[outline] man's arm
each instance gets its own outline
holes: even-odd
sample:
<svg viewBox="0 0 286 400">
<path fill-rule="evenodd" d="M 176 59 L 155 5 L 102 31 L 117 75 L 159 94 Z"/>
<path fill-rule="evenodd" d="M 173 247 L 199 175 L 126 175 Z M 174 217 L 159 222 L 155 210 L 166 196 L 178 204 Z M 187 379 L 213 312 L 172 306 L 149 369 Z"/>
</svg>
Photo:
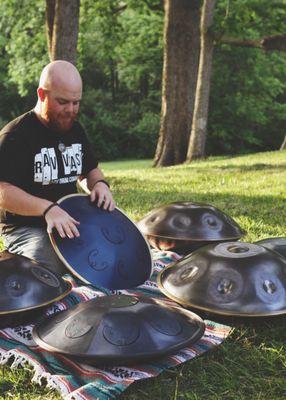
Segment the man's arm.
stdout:
<svg viewBox="0 0 286 400">
<path fill-rule="evenodd" d="M 87 186 L 90 191 L 90 198 L 93 203 L 95 200 L 99 208 L 103 205 L 103 209 L 111 211 L 115 209 L 115 202 L 109 187 L 106 183 L 99 181 L 104 180 L 104 176 L 102 172 L 99 167 L 93 169 L 88 173 L 86 178 L 87 180 Z"/>
<path fill-rule="evenodd" d="M 24 216 L 43 216 L 44 211 L 53 203 L 51 201 L 34 196 L 19 188 L 18 187 L 6 182 L 0 182 L 0 207 L 8 211 L 9 212 Z M 80 235 L 76 226 L 80 223 L 73 218 L 65 211 L 58 206 L 54 206 L 48 211 L 44 217 L 47 224 L 47 230 L 50 234 L 53 228 L 56 228 L 62 238 L 66 237 L 72 238 Z"/>
</svg>

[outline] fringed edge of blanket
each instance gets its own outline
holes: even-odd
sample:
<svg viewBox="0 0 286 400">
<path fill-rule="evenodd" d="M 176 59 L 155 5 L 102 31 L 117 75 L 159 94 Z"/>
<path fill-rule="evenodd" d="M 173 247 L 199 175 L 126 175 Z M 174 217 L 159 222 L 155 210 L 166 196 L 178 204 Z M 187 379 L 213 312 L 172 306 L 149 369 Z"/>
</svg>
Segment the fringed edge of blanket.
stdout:
<svg viewBox="0 0 286 400">
<path fill-rule="evenodd" d="M 18 350 L 10 350 L 6 351 L 0 348 L 0 365 L 3 366 L 9 362 L 12 362 L 10 366 L 8 366 L 12 369 L 16 369 L 20 366 L 27 369 L 33 373 L 32 382 L 41 385 L 45 385 L 49 389 L 55 389 L 64 399 L 69 400 L 69 399 L 82 400 L 82 396 L 77 396 L 76 393 L 70 393 L 66 383 L 58 376 L 53 375 L 45 370 L 37 361 L 32 359 L 29 355 L 20 354 Z M 45 380 L 45 383 L 42 381 Z"/>
</svg>

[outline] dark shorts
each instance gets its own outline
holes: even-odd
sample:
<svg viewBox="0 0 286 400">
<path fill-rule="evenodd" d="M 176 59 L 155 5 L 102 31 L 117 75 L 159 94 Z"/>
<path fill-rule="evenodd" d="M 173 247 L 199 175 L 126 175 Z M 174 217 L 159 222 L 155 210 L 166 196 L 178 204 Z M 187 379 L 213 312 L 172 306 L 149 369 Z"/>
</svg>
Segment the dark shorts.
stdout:
<svg viewBox="0 0 286 400">
<path fill-rule="evenodd" d="M 12 253 L 22 255 L 34 260 L 50 269 L 52 271 L 62 275 L 69 272 L 67 269 L 58 257 L 53 248 L 46 230 L 46 228 L 37 227 L 23 226 L 15 229 L 11 232 L 5 234 L 2 231 L 2 236 L 5 249 Z"/>
</svg>

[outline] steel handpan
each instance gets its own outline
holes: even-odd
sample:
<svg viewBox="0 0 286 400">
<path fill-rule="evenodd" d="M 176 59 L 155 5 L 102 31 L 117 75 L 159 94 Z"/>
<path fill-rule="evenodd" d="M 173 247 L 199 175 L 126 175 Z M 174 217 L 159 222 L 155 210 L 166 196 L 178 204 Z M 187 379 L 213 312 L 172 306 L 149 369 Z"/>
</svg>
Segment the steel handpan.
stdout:
<svg viewBox="0 0 286 400">
<path fill-rule="evenodd" d="M 286 258 L 286 237 L 275 237 L 273 238 L 269 238 L 257 241 L 256 244 L 261 245 L 271 250 L 275 251 L 281 255 L 282 257 Z"/>
<path fill-rule="evenodd" d="M 33 317 L 35 310 L 48 305 L 55 301 L 59 300 L 68 294 L 72 289 L 71 284 L 55 274 L 43 266 L 32 260 L 23 256 L 17 255 L 5 251 L 0 254 L 0 326 L 8 326 L 22 323 L 27 318 Z"/>
<path fill-rule="evenodd" d="M 179 250 L 191 252 L 209 243 L 231 240 L 236 240 L 242 237 L 244 233 L 236 222 L 230 217 L 215 207 L 207 204 L 190 202 L 176 202 L 154 209 L 138 222 L 137 226 L 146 237 L 150 244 L 154 247 L 163 250 Z"/>
<path fill-rule="evenodd" d="M 62 261 L 71 271 L 75 275 L 84 282 L 93 284 L 110 289 L 126 289 L 138 286 L 146 281 L 150 276 L 152 272 L 152 259 L 149 247 L 144 237 L 133 222 L 121 211 L 118 208 L 111 212 L 98 207 L 90 201 L 89 196 L 82 194 L 74 194 L 62 198 L 58 202 L 63 209 L 80 222 L 78 229 L 80 233 L 80 237 L 71 239 L 63 238 L 55 231 L 50 235 L 51 240 L 55 250 Z"/>
<path fill-rule="evenodd" d="M 95 298 L 84 303 L 79 304 L 68 310 L 52 315 L 33 329 L 33 338 L 38 345 L 49 351 L 58 352 L 81 360 L 87 363 L 101 363 L 105 364 L 116 363 L 129 363 L 147 360 L 173 353 L 199 340 L 204 333 L 205 325 L 201 318 L 191 312 L 174 305 L 167 305 L 162 300 L 143 297 L 138 297 L 123 295 L 114 295 Z"/>
<path fill-rule="evenodd" d="M 165 295 L 185 306 L 199 309 L 218 314 L 237 316 L 266 316 L 282 314 L 286 312 L 286 261 L 278 254 L 259 245 L 242 242 L 226 242 L 206 246 L 183 258 L 161 271 L 158 277 L 159 287 Z"/>
</svg>

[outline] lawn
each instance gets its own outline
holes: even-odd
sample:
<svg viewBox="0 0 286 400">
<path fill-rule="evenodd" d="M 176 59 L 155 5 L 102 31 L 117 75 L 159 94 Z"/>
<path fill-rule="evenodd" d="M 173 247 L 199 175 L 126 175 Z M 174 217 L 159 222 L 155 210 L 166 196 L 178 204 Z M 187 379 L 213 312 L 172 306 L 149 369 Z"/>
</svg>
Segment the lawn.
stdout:
<svg viewBox="0 0 286 400">
<path fill-rule="evenodd" d="M 130 161 L 119 161 L 100 164 L 110 182 L 118 205 L 135 222 L 154 207 L 174 201 L 188 200 L 210 203 L 232 216 L 247 233 L 243 241 L 255 241 L 267 237 L 286 236 L 286 151 L 279 151 L 234 157 L 218 157 L 190 164 L 160 169 L 152 169 L 150 160 Z M 232 333 L 223 344 L 214 350 L 180 366 L 166 371 L 156 378 L 135 383 L 122 394 L 121 399 L 128 400 L 150 399 L 154 398 L 195 400 L 202 399 L 247 399 L 263 400 L 286 399 L 286 351 L 284 345 L 286 334 L 286 320 L 284 316 L 255 319 L 230 318 L 208 315 L 208 318 L 236 327 Z M 0 379 L 0 399 L 60 399 L 58 394 L 30 383 L 32 373 L 18 369 L 11 371 L 7 366 L 2 368 Z"/>
</svg>

